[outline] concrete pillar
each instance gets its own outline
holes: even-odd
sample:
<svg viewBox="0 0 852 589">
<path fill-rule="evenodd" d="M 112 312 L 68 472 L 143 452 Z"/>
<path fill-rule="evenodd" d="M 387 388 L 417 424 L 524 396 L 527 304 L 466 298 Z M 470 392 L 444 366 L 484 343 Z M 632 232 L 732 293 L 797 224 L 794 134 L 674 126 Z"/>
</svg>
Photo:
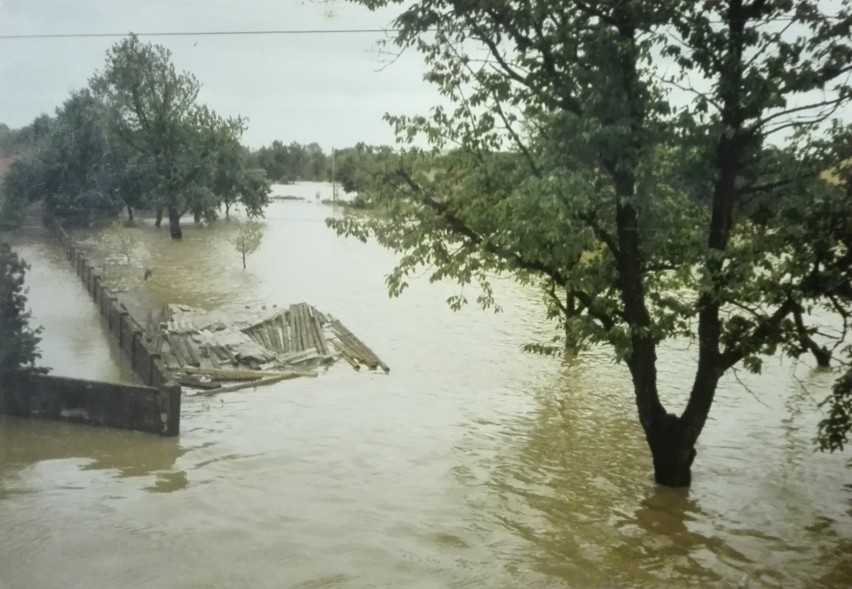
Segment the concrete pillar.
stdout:
<svg viewBox="0 0 852 589">
<path fill-rule="evenodd" d="M 167 382 L 160 389 L 160 399 L 161 421 L 162 428 L 161 435 L 166 436 L 175 436 L 179 434 L 180 426 L 181 386 L 173 382 Z"/>
<path fill-rule="evenodd" d="M 148 373 L 150 376 L 150 382 L 146 383 L 150 386 L 158 386 L 162 384 L 162 372 L 160 368 L 161 354 L 156 351 L 149 356 L 149 369 Z"/>
</svg>

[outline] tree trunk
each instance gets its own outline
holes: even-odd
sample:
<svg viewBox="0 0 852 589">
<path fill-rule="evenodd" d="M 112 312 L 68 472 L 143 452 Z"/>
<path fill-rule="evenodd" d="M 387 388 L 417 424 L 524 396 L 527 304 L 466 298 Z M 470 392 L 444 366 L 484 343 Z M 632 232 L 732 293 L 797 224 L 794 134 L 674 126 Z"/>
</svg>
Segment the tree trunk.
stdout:
<svg viewBox="0 0 852 589">
<path fill-rule="evenodd" d="M 244 250 L 242 253 L 242 258 L 243 268 L 245 271 L 246 267 L 246 255 Z"/>
<path fill-rule="evenodd" d="M 180 215 L 176 208 L 172 206 L 170 206 L 168 211 L 169 215 L 170 229 L 170 234 L 172 239 L 182 239 L 182 230 L 180 224 Z"/>
<path fill-rule="evenodd" d="M 202 216 L 200 211 L 194 211 L 193 215 L 194 221 L 195 224 L 199 224 L 201 222 L 201 218 Z"/>
<path fill-rule="evenodd" d="M 159 207 L 156 211 L 156 214 L 155 227 L 159 228 L 161 225 L 163 217 L 163 209 Z"/>
<path fill-rule="evenodd" d="M 670 487 L 688 487 L 691 483 L 691 466 L 697 454 L 693 444 L 688 442 L 683 422 L 680 418 L 672 414 L 664 414 L 651 422 L 646 429 L 646 438 L 652 454 L 655 481 L 658 484 Z"/>
<path fill-rule="evenodd" d="M 565 350 L 576 350 L 578 347 L 578 342 L 576 337 L 571 331 L 570 319 L 574 317 L 576 313 L 575 298 L 569 290 L 566 294 L 565 309 Z"/>
<path fill-rule="evenodd" d="M 229 221 L 230 217 L 229 218 L 230 202 L 226 200 L 225 203 L 226 221 Z"/>
<path fill-rule="evenodd" d="M 127 206 L 128 218 L 128 224 L 132 226 L 134 223 L 134 216 L 132 207 L 129 205 Z"/>
</svg>

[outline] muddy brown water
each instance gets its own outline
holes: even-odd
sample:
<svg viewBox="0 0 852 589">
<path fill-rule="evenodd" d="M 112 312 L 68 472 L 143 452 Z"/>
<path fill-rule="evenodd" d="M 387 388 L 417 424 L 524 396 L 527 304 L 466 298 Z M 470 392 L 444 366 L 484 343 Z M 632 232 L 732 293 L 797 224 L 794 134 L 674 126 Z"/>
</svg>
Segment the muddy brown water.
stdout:
<svg viewBox="0 0 852 589">
<path fill-rule="evenodd" d="M 179 439 L 48 423 L 0 419 L 0 586 L 4 588 L 172 587 L 321 588 L 398 587 L 735 587 L 747 573 L 750 587 L 830 588 L 852 586 L 852 483 L 847 456 L 814 454 L 812 440 L 819 415 L 814 403 L 830 390 L 831 374 L 771 360 L 763 377 L 726 378 L 700 444 L 692 490 L 686 493 L 656 488 L 651 482 L 650 460 L 635 417 L 627 374 L 604 350 L 562 360 L 523 355 L 518 346 L 550 333 L 537 294 L 506 281 L 496 283 L 504 313 L 450 312 L 443 301 L 459 287 L 417 280 L 400 299 L 388 299 L 382 277 L 392 268 L 393 255 L 375 246 L 336 238 L 321 222 L 330 211 L 312 198 L 325 185 L 278 186 L 279 193 L 307 195 L 308 201 L 276 202 L 268 209 L 264 242 L 243 272 L 239 257 L 224 240 L 233 223 L 200 229 L 187 224 L 183 243 L 170 243 L 165 230 L 142 227 L 139 259 L 111 270 L 132 277 L 151 266 L 151 297 L 200 305 L 309 302 L 339 317 L 391 365 L 391 374 L 357 374 L 344 364 L 319 377 L 204 399 L 185 399 Z M 133 381 L 62 255 L 32 231 L 16 237 L 17 248 L 34 265 L 28 279 L 34 316 L 45 327 L 44 360 L 58 374 Z M 690 380 L 694 349 L 678 344 L 663 351 L 660 369 L 665 396 L 676 406 Z"/>
</svg>

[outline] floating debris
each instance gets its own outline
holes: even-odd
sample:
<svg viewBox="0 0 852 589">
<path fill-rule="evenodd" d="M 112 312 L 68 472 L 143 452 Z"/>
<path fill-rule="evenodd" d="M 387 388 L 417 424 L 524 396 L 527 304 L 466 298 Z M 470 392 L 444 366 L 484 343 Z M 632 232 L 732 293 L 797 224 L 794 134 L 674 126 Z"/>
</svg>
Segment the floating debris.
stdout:
<svg viewBox="0 0 852 589">
<path fill-rule="evenodd" d="M 333 363 L 341 357 L 357 370 L 364 366 L 372 370 L 382 369 L 386 374 L 390 369 L 377 355 L 337 319 L 321 312 L 305 302 L 285 308 L 272 307 L 229 309 L 209 311 L 181 305 L 171 304 L 157 316 L 149 315 L 147 332 L 151 334 L 153 344 L 178 382 L 198 394 L 209 394 L 268 384 L 290 378 L 317 376 L 315 368 Z"/>
</svg>

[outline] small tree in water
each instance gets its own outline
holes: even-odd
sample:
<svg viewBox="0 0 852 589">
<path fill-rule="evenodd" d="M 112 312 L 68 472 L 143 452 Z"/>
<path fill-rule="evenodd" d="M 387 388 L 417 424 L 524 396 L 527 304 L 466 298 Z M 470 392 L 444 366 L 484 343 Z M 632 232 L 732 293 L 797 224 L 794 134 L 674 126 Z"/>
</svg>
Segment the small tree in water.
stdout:
<svg viewBox="0 0 852 589">
<path fill-rule="evenodd" d="M 262 241 L 263 235 L 263 227 L 260 223 L 254 222 L 247 222 L 245 223 L 239 223 L 236 233 L 232 236 L 231 241 L 235 248 L 242 256 L 243 269 L 246 269 L 246 256 L 256 251 L 259 247 Z"/>
<path fill-rule="evenodd" d="M 27 301 L 24 280 L 28 265 L 14 252 L 9 244 L 0 242 L 0 383 L 11 374 L 22 372 L 45 372 L 47 369 L 35 367 L 35 362 L 42 356 L 38 350 L 40 328 L 29 327 L 30 313 L 26 308 Z"/>
<path fill-rule="evenodd" d="M 103 280 L 113 286 L 119 286 L 133 271 L 133 267 L 141 265 L 141 260 L 135 259 L 140 243 L 135 231 L 122 223 L 114 222 L 102 230 L 98 240 L 106 252 L 103 261 Z"/>
<path fill-rule="evenodd" d="M 103 239 L 110 251 L 117 254 L 124 256 L 127 264 L 129 264 L 139 245 L 139 240 L 133 231 L 124 225 L 118 222 L 114 222 L 103 231 Z"/>
</svg>

